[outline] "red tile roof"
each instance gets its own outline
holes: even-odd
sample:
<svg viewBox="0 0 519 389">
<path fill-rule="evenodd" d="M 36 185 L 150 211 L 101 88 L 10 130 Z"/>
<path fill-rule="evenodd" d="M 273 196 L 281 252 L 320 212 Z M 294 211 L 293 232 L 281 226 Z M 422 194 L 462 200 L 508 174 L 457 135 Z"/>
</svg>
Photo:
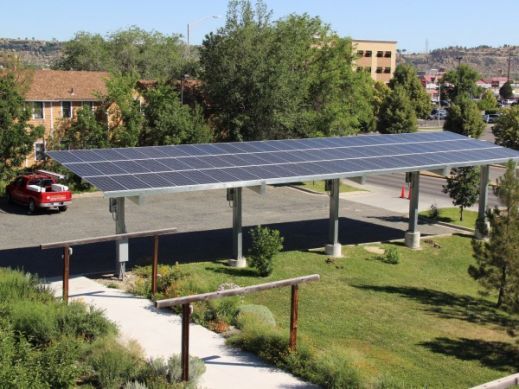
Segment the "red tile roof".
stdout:
<svg viewBox="0 0 519 389">
<path fill-rule="evenodd" d="M 33 75 L 29 88 L 24 98 L 28 101 L 93 101 L 100 100 L 99 95 L 103 95 L 107 93 L 106 81 L 109 77 L 109 73 L 105 72 L 81 71 L 36 70 Z"/>
</svg>

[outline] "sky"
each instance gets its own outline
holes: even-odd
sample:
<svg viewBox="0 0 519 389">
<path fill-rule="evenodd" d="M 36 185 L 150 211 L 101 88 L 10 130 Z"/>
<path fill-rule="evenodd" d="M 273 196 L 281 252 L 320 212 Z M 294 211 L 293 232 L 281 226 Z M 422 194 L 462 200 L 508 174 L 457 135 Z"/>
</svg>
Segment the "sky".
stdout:
<svg viewBox="0 0 519 389">
<path fill-rule="evenodd" d="M 500 46 L 504 44 L 519 45 L 519 31 L 516 26 L 519 13 L 519 0 L 484 1 L 480 0 L 437 0 L 433 1 L 409 0 L 266 0 L 267 7 L 272 10 L 274 19 L 280 19 L 292 13 L 318 16 L 341 36 L 347 36 L 358 39 L 396 40 L 399 48 L 412 53 L 455 45 L 470 47 L 481 45 Z M 70 40 L 77 31 L 105 34 L 135 25 L 148 31 L 154 30 L 166 34 L 181 34 L 185 39 L 188 23 L 190 27 L 190 44 L 200 44 L 205 34 L 218 28 L 224 24 L 227 7 L 227 0 L 92 0 L 75 2 L 59 0 L 36 1 L 32 0 L 0 0 L 0 38 L 24 38 Z"/>
</svg>

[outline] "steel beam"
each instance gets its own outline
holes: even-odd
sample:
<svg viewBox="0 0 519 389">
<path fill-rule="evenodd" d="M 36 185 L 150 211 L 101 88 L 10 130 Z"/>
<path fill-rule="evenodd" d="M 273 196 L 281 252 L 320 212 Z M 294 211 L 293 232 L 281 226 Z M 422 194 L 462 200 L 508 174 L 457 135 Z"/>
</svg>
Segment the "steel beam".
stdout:
<svg viewBox="0 0 519 389">
<path fill-rule="evenodd" d="M 335 257 L 340 257 L 342 254 L 342 248 L 339 242 L 339 201 L 340 183 L 340 179 L 334 179 L 328 181 L 328 185 L 330 201 L 329 206 L 329 224 L 328 243 L 325 249 L 326 254 Z"/>
<path fill-rule="evenodd" d="M 229 190 L 229 194 L 228 196 L 232 202 L 233 216 L 233 257 L 230 261 L 230 266 L 241 267 L 246 267 L 246 261 L 243 255 L 243 244 L 242 221 L 242 188 L 234 188 Z"/>
<path fill-rule="evenodd" d="M 126 263 L 129 259 L 129 253 L 128 238 L 120 241 L 116 241 L 116 262 L 115 273 L 119 279 L 123 279 L 125 273 Z M 125 221 L 125 197 L 120 197 L 115 199 L 115 229 L 116 234 L 122 234 L 127 232 Z"/>
<path fill-rule="evenodd" d="M 412 248 L 416 249 L 420 247 L 420 233 L 418 230 L 418 215 L 419 195 L 420 171 L 415 171 L 410 173 L 410 188 L 411 194 L 410 193 L 409 213 L 409 223 L 408 230 L 405 234 L 405 242 L 406 246 Z"/>
<path fill-rule="evenodd" d="M 484 238 L 488 233 L 488 229 L 489 227 L 487 218 L 486 213 L 488 206 L 488 194 L 489 172 L 489 165 L 483 165 L 480 169 L 480 187 L 478 209 L 478 216 L 476 226 L 476 237 L 480 239 Z"/>
</svg>

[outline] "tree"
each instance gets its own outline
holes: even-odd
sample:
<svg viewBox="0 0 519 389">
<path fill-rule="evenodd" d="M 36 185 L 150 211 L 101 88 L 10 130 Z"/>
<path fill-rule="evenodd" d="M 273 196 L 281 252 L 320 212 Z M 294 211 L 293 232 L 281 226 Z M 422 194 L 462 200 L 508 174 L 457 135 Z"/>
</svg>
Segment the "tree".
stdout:
<svg viewBox="0 0 519 389">
<path fill-rule="evenodd" d="M 501 210 L 497 207 L 487 213 L 490 224 L 490 233 L 488 241 L 473 240 L 472 243 L 476 265 L 469 266 L 468 272 L 475 279 L 488 291 L 496 290 L 498 292 L 497 305 L 511 311 L 517 311 L 519 307 L 519 217 L 518 213 L 519 201 L 519 179 L 516 172 L 516 165 L 511 160 L 503 177 L 498 180 L 497 193 L 501 203 L 505 205 L 505 209 Z"/>
<path fill-rule="evenodd" d="M 459 67 L 446 73 L 443 78 L 442 83 L 448 83 L 452 86 L 448 91 L 449 98 L 453 101 L 461 96 L 467 96 L 471 98 L 475 98 L 481 94 L 481 88 L 475 82 L 480 79 L 479 73 L 470 66 L 462 63 Z"/>
<path fill-rule="evenodd" d="M 140 138 L 140 145 L 160 145 L 209 142 L 213 139 L 211 132 L 205 121 L 201 111 L 197 106 L 192 110 L 189 106 L 181 104 L 178 94 L 170 85 L 164 84 L 160 84 L 145 93 L 146 104 L 144 108 L 145 126 Z"/>
<path fill-rule="evenodd" d="M 444 123 L 443 129 L 475 138 L 479 138 L 485 128 L 485 124 L 480 111 L 476 103 L 466 96 L 460 96 L 451 104 L 448 115 Z"/>
<path fill-rule="evenodd" d="M 463 212 L 464 208 L 474 205 L 478 199 L 479 193 L 479 183 L 480 179 L 479 174 L 479 169 L 472 167 L 461 167 L 452 169 L 450 175 L 447 179 L 447 184 L 443 186 L 443 192 L 448 193 L 453 201 L 453 205 L 459 206 L 460 212 L 460 221 L 463 221 Z"/>
<path fill-rule="evenodd" d="M 60 137 L 59 141 L 54 142 L 56 148 L 73 149 L 105 148 L 110 146 L 108 130 L 107 126 L 100 124 L 91 108 L 85 107 L 76 111 L 76 115 L 73 120 L 67 119 L 63 121 L 58 131 Z"/>
<path fill-rule="evenodd" d="M 416 73 L 414 66 L 410 64 L 399 64 L 396 68 L 392 79 L 390 80 L 389 85 L 391 89 L 395 89 L 395 87 L 400 86 L 404 89 L 408 96 L 415 111 L 417 117 L 424 119 L 428 117 L 432 108 L 432 102 Z"/>
<path fill-rule="evenodd" d="M 216 126 L 218 138 L 228 140 L 245 140 L 353 134 L 363 131 L 371 131 L 374 127 L 372 82 L 366 75 L 354 72 L 352 68 L 353 53 L 350 39 L 341 39 L 317 18 L 306 15 L 293 15 L 273 23 L 270 14 L 263 2 L 258 1 L 254 7 L 251 2 L 234 0 L 230 2 L 225 26 L 205 37 L 200 54 L 205 90 L 209 101 L 214 103 L 212 120 Z"/>
<path fill-rule="evenodd" d="M 495 143 L 499 145 L 517 150 L 519 150 L 519 106 L 514 106 L 502 111 L 501 115 L 496 122 L 492 129 L 492 131 L 495 137 Z"/>
<path fill-rule="evenodd" d="M 98 34 L 92 34 L 85 32 L 80 32 L 71 40 L 65 43 L 62 57 L 54 64 L 54 68 L 66 70 L 73 70 L 108 71 L 113 73 L 124 74 L 133 73 L 138 74 L 140 78 L 163 80 L 181 77 L 183 66 L 188 66 L 187 62 L 183 61 L 183 46 L 178 35 L 167 36 L 154 31 L 148 32 L 133 26 L 125 30 L 119 30 L 104 37 Z"/>
<path fill-rule="evenodd" d="M 417 130 L 417 123 L 415 111 L 405 90 L 400 86 L 396 86 L 385 99 L 380 109 L 377 126 L 377 130 L 381 133 L 386 134 L 390 134 L 414 132 Z"/>
<path fill-rule="evenodd" d="M 506 99 L 505 100 L 513 98 L 514 94 L 513 93 L 513 89 L 510 82 L 508 81 L 504 83 L 499 90 L 499 93 L 502 99 Z"/>
<path fill-rule="evenodd" d="M 482 111 L 495 111 L 498 107 L 498 102 L 493 92 L 489 89 L 488 89 L 482 94 L 481 98 L 478 103 L 478 108 Z"/>
<path fill-rule="evenodd" d="M 28 124 L 31 114 L 30 108 L 26 107 L 24 99 L 19 89 L 15 76 L 12 72 L 8 72 L 0 77 L 0 179 L 5 180 L 12 178 L 28 154 L 32 151 L 34 142 L 44 134 L 44 126 L 33 126 Z"/>
<path fill-rule="evenodd" d="M 107 95 L 102 97 L 104 101 L 104 105 L 107 109 L 108 116 L 100 117 L 103 123 L 108 123 L 109 129 L 109 142 L 112 147 L 132 147 L 137 146 L 143 125 L 143 116 L 140 110 L 140 103 L 138 99 L 135 95 L 135 87 L 138 77 L 135 73 L 130 73 L 125 75 L 118 75 L 114 74 L 106 81 L 107 91 Z"/>
</svg>

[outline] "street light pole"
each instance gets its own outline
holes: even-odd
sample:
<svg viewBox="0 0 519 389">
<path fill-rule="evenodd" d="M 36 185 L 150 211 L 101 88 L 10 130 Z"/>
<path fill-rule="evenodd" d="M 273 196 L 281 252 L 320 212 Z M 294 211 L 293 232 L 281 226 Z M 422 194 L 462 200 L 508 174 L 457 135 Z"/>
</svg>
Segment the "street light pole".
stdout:
<svg viewBox="0 0 519 389">
<path fill-rule="evenodd" d="M 187 55 L 189 59 L 190 53 L 190 37 L 191 29 L 202 22 L 209 19 L 217 19 L 221 18 L 221 15 L 209 15 L 211 16 L 206 16 L 197 20 L 191 22 L 187 24 Z"/>
</svg>

